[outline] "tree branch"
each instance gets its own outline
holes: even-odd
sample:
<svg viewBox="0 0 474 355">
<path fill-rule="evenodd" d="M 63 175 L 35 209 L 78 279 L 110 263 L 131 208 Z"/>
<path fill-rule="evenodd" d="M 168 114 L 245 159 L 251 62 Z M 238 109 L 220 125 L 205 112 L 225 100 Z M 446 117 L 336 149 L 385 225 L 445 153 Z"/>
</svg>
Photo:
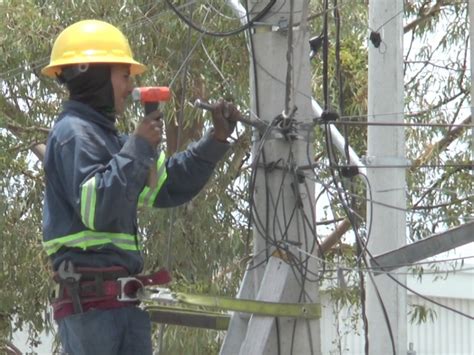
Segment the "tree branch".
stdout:
<svg viewBox="0 0 474 355">
<path fill-rule="evenodd" d="M 448 132 L 445 137 L 444 137 L 437 142 L 428 146 L 426 150 L 415 160 L 414 160 L 410 170 L 412 172 L 418 167 L 425 164 L 435 156 L 439 156 L 437 155 L 444 150 L 455 140 L 463 133 L 466 127 L 462 126 L 456 126 Z M 472 116 L 469 116 L 460 123 L 463 125 L 469 124 L 472 120 Z"/>
<path fill-rule="evenodd" d="M 331 249 L 335 244 L 337 244 L 344 234 L 350 229 L 351 225 L 350 221 L 348 219 L 344 219 L 341 223 L 339 223 L 334 231 L 322 241 L 320 250 L 324 253 L 325 253 Z"/>
<path fill-rule="evenodd" d="M 439 179 L 435 182 L 425 191 L 424 191 L 422 195 L 418 200 L 411 208 L 411 210 L 415 210 L 418 209 L 418 206 L 425 197 L 445 180 L 454 174 L 462 170 L 462 168 L 457 168 L 453 170 L 445 172 Z"/>
<path fill-rule="evenodd" d="M 13 132 L 17 133 L 22 132 L 42 132 L 48 134 L 49 134 L 50 130 L 49 128 L 34 126 L 24 127 L 16 125 L 11 123 L 7 123 L 5 127 L 6 128 L 10 131 Z"/>
<path fill-rule="evenodd" d="M 49 133 L 50 130 L 47 128 L 34 126 L 24 127 L 8 122 L 5 127 L 6 129 L 19 139 L 22 140 L 22 133 L 38 132 Z M 25 117 L 25 113 L 18 109 L 14 105 L 7 101 L 4 97 L 0 95 L 0 106 L 2 109 L 2 113 L 11 121 L 15 121 L 15 117 L 19 116 L 26 119 Z M 37 156 L 40 161 L 44 160 L 46 145 L 43 143 L 37 143 L 30 145 L 29 149 Z"/>
<path fill-rule="evenodd" d="M 404 26 L 404 33 L 407 33 L 413 30 L 417 27 L 426 22 L 443 10 L 443 7 L 459 4 L 459 1 L 453 1 L 455 0 L 448 1 L 442 0 L 438 0 L 435 4 L 424 12 L 420 14 L 420 16 L 411 22 Z"/>
<path fill-rule="evenodd" d="M 465 201 L 472 200 L 474 196 L 474 195 L 473 195 L 460 199 L 456 199 L 450 202 L 445 203 L 436 205 L 422 206 L 413 207 L 412 210 L 427 210 L 445 207 L 455 204 L 457 204 L 461 203 Z"/>
</svg>

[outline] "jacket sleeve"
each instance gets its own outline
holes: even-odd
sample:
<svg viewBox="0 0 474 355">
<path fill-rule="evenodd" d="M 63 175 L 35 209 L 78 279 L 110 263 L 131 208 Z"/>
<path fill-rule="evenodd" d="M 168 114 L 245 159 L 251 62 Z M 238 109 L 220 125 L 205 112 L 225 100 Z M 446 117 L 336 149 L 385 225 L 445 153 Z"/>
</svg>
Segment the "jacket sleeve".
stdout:
<svg viewBox="0 0 474 355">
<path fill-rule="evenodd" d="M 138 197 L 146 182 L 149 170 L 157 155 L 152 148 L 144 139 L 131 135 L 117 154 L 110 156 L 103 141 L 99 137 L 83 132 L 61 143 L 56 151 L 56 161 L 62 163 L 61 174 L 62 184 L 68 197 L 87 228 L 99 231 L 120 232 L 120 230 L 106 230 L 114 226 L 118 229 L 136 216 L 136 212 Z"/>
<path fill-rule="evenodd" d="M 212 174 L 217 163 L 226 153 L 231 148 L 229 144 L 216 141 L 211 136 L 209 131 L 202 139 L 189 145 L 185 151 L 175 154 L 163 162 L 161 166 L 159 157 L 155 168 L 158 170 L 158 189 L 155 190 L 155 196 L 149 205 L 156 207 L 173 207 L 184 203 L 190 200 L 197 195 L 207 182 Z M 164 172 L 159 171 L 164 168 Z M 164 159 L 163 154 L 160 158 Z"/>
</svg>

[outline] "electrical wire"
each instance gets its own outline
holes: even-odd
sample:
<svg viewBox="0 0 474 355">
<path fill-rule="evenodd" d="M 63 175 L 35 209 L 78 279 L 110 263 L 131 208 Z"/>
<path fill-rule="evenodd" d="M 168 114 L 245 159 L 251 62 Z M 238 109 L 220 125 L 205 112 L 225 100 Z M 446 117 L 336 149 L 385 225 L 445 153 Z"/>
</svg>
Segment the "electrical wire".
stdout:
<svg viewBox="0 0 474 355">
<path fill-rule="evenodd" d="M 194 45 L 189 51 L 187 54 L 186 58 L 182 62 L 180 67 L 171 80 L 168 86 L 172 87 L 175 81 L 181 72 L 182 69 L 188 67 L 188 63 L 198 46 L 198 45 L 202 43 L 202 40 L 204 36 L 202 33 L 197 40 Z M 208 15 L 209 15 L 209 10 L 204 17 L 204 21 L 206 20 Z M 188 35 L 188 38 L 190 42 L 190 35 Z"/>
<path fill-rule="evenodd" d="M 324 110 L 329 111 L 328 66 L 329 61 L 328 56 L 328 49 L 329 45 L 328 40 L 328 16 L 326 11 L 324 18 L 324 24 L 323 31 L 324 35 L 323 48 L 323 81 L 324 103 Z M 362 258 L 366 262 L 363 252 L 363 243 L 358 233 L 352 213 L 347 204 L 338 187 L 337 190 L 339 199 L 353 228 L 354 233 L 356 236 L 356 242 L 359 249 L 359 258 Z M 369 275 L 372 282 L 377 298 L 382 310 L 391 342 L 393 354 L 396 355 L 396 350 L 394 337 L 387 311 L 377 286 L 370 274 Z M 365 288 L 363 282 L 363 274 L 361 273 L 359 277 L 361 278 L 360 287 L 361 302 L 365 337 L 365 351 L 366 355 L 369 355 L 368 328 L 368 323 L 365 311 Z M 326 149 L 328 157 L 331 175 L 335 186 L 338 184 L 335 173 L 336 168 L 332 168 L 334 156 L 332 152 L 333 145 L 331 141 L 328 124 L 324 124 L 324 128 L 326 145 Z M 328 10 L 329 5 L 328 0 L 324 0 L 324 9 Z M 340 184 L 343 184 L 342 179 Z"/>
<path fill-rule="evenodd" d="M 367 251 L 367 245 L 360 236 L 354 219 L 354 213 L 346 201 L 346 199 L 342 194 L 346 192 L 342 180 L 339 180 L 343 187 L 336 189 L 341 204 L 352 227 L 354 234 L 356 237 L 357 255 L 357 259 L 356 261 L 359 266 L 362 261 L 367 265 L 369 264 L 364 256 Z M 393 332 L 385 305 L 377 285 L 371 274 L 368 274 L 369 278 L 374 288 L 377 299 L 382 311 L 391 343 L 393 355 L 396 355 L 396 347 Z M 369 332 L 368 323 L 365 307 L 366 296 L 364 282 L 364 277 L 362 273 L 359 273 L 360 286 L 361 312 L 364 326 L 365 346 L 365 351 L 366 355 L 369 355 L 369 340 L 368 336 Z M 329 132 L 328 125 L 325 125 L 326 148 L 331 169 L 330 170 L 334 185 L 337 186 L 338 184 L 335 173 L 336 170 L 340 175 L 341 173 L 339 170 L 332 167 L 334 156 L 332 149 L 333 145 L 331 140 L 331 136 Z"/>
<path fill-rule="evenodd" d="M 291 112 L 294 111 L 290 108 L 291 98 L 291 94 L 293 87 L 293 33 L 293 27 L 294 5 L 294 0 L 290 0 L 290 11 L 288 28 L 287 37 L 287 52 L 286 56 L 287 66 L 286 74 L 285 93 L 285 104 L 284 119 L 291 119 Z M 286 126 L 286 123 L 283 124 Z"/>
<path fill-rule="evenodd" d="M 384 274 L 390 273 L 393 275 L 413 275 L 413 272 L 401 272 L 390 270 L 389 271 L 383 270 L 378 267 L 369 266 L 363 267 L 356 267 L 346 266 L 329 261 L 325 258 L 322 258 L 306 251 L 293 244 L 287 243 L 288 247 L 304 254 L 320 262 L 324 262 L 328 264 L 329 268 L 326 269 L 327 272 L 333 272 L 339 269 L 346 271 L 360 272 L 361 271 L 365 273 L 376 271 L 377 273 Z M 450 258 L 409 263 L 399 263 L 385 266 L 385 268 L 395 269 L 413 266 L 416 267 L 424 265 L 429 265 L 431 266 L 449 263 L 474 259 L 474 255 L 470 255 L 454 258 Z M 462 268 L 458 270 L 444 270 L 429 272 L 423 271 L 423 274 L 432 274 L 436 275 L 445 274 L 446 272 L 465 271 L 473 269 L 474 265 L 471 267 L 466 267 L 462 266 Z"/>
<path fill-rule="evenodd" d="M 197 31 L 201 33 L 209 36 L 220 37 L 224 37 L 233 36 L 238 34 L 251 28 L 254 24 L 262 19 L 266 15 L 267 15 L 272 7 L 276 2 L 276 0 L 272 0 L 266 5 L 264 9 L 256 15 L 249 21 L 245 24 L 235 29 L 224 32 L 214 32 L 203 28 L 196 24 L 182 13 L 170 0 L 165 0 L 170 9 L 184 22 L 190 27 Z"/>
<path fill-rule="evenodd" d="M 281 191 L 275 200 L 273 199 L 267 190 L 266 197 L 267 195 L 267 207 L 269 206 L 268 202 L 271 202 L 274 210 L 276 210 L 279 204 L 280 198 L 281 198 L 283 204 L 285 199 L 280 197 L 281 195 Z M 274 214 L 273 219 L 273 229 L 275 230 L 276 227 L 279 226 L 280 234 L 286 235 L 287 231 L 284 229 L 282 229 L 282 225 L 279 223 Z M 259 222 L 260 218 L 258 218 L 258 211 L 255 212 L 257 224 L 258 225 L 265 230 L 268 231 L 268 223 L 262 223 L 262 221 Z M 284 221 L 284 225 L 288 226 L 289 222 L 293 219 L 293 214 L 296 210 L 294 208 L 288 221 Z M 262 153 L 263 153 L 263 143 L 260 148 L 256 149 Z M 267 239 L 267 246 L 264 250 L 268 250 L 269 245 Z M 269 241 L 275 243 L 275 239 L 272 239 Z M 266 140 L 262 138 L 261 143 L 262 143 Z M 255 184 L 255 179 L 256 175 L 255 174 L 253 181 Z M 268 169 L 264 168 L 265 175 L 267 170 Z M 267 237 L 271 237 L 265 233 L 261 235 L 267 235 Z M 266 186 L 268 186 L 268 181 L 266 181 Z M 254 71 L 255 69 L 255 60 L 254 62 Z M 268 164 L 265 161 L 264 166 Z M 255 56 L 252 57 L 255 58 Z M 258 85 L 255 86 L 258 87 Z M 268 189 L 268 187 L 265 188 Z M 268 253 L 267 256 L 268 258 Z"/>
<path fill-rule="evenodd" d="M 344 189 L 341 189 L 337 188 L 337 191 L 342 190 L 344 191 Z M 428 124 L 426 125 L 431 127 L 434 125 Z M 370 232 L 369 230 L 368 236 L 370 236 Z M 344 201 L 344 199 L 340 199 L 343 201 Z M 350 207 L 348 210 L 350 211 Z M 370 227 L 369 225 L 369 229 L 370 231 Z M 364 246 L 366 243 L 365 241 Z M 372 200 L 372 198 L 369 199 Z M 278 197 L 277 200 L 278 202 Z M 389 326 L 389 321 L 388 324 Z M 420 126 L 422 126 L 421 124 Z M 286 222 L 285 223 L 286 225 Z M 380 295 L 379 296 L 380 298 Z M 392 340 L 393 342 L 393 339 Z"/>
<path fill-rule="evenodd" d="M 467 314 L 451 307 L 447 306 L 417 292 L 405 285 L 395 278 L 391 272 L 386 270 L 378 264 L 376 260 L 373 256 L 368 249 L 365 248 L 365 252 L 371 260 L 371 262 L 378 266 L 378 269 L 382 270 L 384 274 L 386 274 L 389 278 L 400 286 L 411 292 L 416 295 L 425 300 L 446 309 L 470 319 L 474 319 L 474 317 Z M 368 274 L 373 283 L 373 275 L 369 272 Z M 366 271 L 371 269 L 367 266 Z M 356 238 L 359 238 L 357 234 L 356 233 Z M 369 265 L 367 262 L 366 260 L 366 265 Z M 370 190 L 370 184 L 369 187 Z M 377 294 L 377 289 L 376 292 Z"/>
<path fill-rule="evenodd" d="M 328 18 L 329 2 L 328 0 L 324 0 L 323 31 L 323 86 L 324 110 L 327 111 L 329 110 L 329 74 L 328 76 L 329 70 L 329 60 L 328 58 L 329 54 L 328 23 Z"/>
<path fill-rule="evenodd" d="M 178 115 L 178 130 L 176 147 L 179 149 L 182 138 L 182 131 L 181 127 L 184 127 L 184 119 L 185 97 L 188 73 L 189 68 L 188 63 L 190 58 L 198 44 L 201 42 L 201 37 L 192 48 L 190 48 L 191 40 L 191 30 L 189 30 L 187 35 L 186 44 L 184 48 L 185 58 L 175 77 L 176 78 L 183 68 L 181 80 L 181 89 L 180 111 Z M 171 254 L 172 239 L 175 219 L 178 211 L 176 208 L 173 208 L 170 213 L 167 248 L 166 267 L 169 271 L 171 268 L 171 264 L 172 252 Z M 159 331 L 159 339 L 160 337 L 158 355 L 162 354 L 164 335 L 166 327 L 166 324 L 161 324 Z M 173 78 L 169 86 L 173 84 L 174 80 Z M 207 19 L 208 12 L 204 18 Z"/>
<path fill-rule="evenodd" d="M 419 123 L 411 122 L 413 123 L 407 122 L 370 122 L 366 121 L 362 122 L 352 121 L 333 121 L 328 124 L 347 126 L 379 126 L 396 127 L 400 126 L 401 127 L 412 127 L 447 128 L 459 127 L 462 128 L 474 128 L 474 124 L 467 124 L 445 123 Z"/>
<path fill-rule="evenodd" d="M 290 223 L 293 219 L 291 215 L 288 221 L 284 221 L 282 225 L 278 219 L 277 220 L 276 215 L 276 213 L 273 217 L 273 225 L 272 229 L 274 230 L 279 229 L 281 235 L 287 235 L 288 233 L 287 229 Z M 278 195 L 276 199 L 274 201 L 270 193 L 269 192 L 268 187 L 268 181 L 266 181 L 265 187 L 267 190 L 267 194 L 268 198 L 267 203 L 267 211 L 269 210 L 268 207 L 270 206 L 270 202 L 272 202 L 272 207 L 276 210 L 277 208 L 280 204 L 280 200 L 282 200 L 281 204 L 284 204 L 284 199 L 281 194 L 284 193 L 280 190 Z M 469 127 L 474 127 L 474 125 L 459 125 L 453 124 L 449 125 L 445 124 L 429 124 L 413 123 L 412 126 L 418 126 L 441 127 L 450 127 L 454 126 Z M 262 230 L 268 231 L 269 229 L 269 223 L 265 223 L 258 218 L 256 218 L 257 222 L 257 226 L 258 224 Z M 257 149 L 261 151 L 259 155 L 264 155 L 264 150 L 263 145 L 268 137 L 269 131 L 268 129 L 267 134 L 266 138 L 262 138 L 261 144 L 261 148 Z M 313 242 L 319 245 L 318 240 L 315 234 L 315 227 L 313 232 L 310 227 L 309 222 L 310 221 L 307 221 L 308 227 L 311 232 L 310 234 L 314 236 Z M 351 122 L 351 124 L 363 124 L 367 125 L 374 124 L 374 125 L 377 123 L 357 122 Z M 272 238 L 274 239 L 270 239 L 270 242 L 274 244 L 267 247 L 275 246 L 279 247 L 278 246 L 276 239 Z M 248 26 L 242 30 L 240 31 L 248 30 L 250 29 L 252 24 L 251 21 L 248 21 Z M 298 270 L 301 272 L 305 272 L 305 270 L 303 269 L 299 269 L 300 265 L 297 263 L 291 266 L 298 266 Z M 293 209 L 292 212 L 292 216 L 293 214 L 294 213 L 300 213 L 302 212 L 297 209 Z M 343 166 L 341 165 L 333 165 L 332 168 L 338 169 Z M 347 122 L 337 122 L 334 124 L 342 124 L 349 125 Z M 336 188 L 338 192 L 344 191 L 344 188 L 341 189 L 337 187 Z M 303 219 L 308 218 L 306 214 L 302 213 Z M 258 108 L 259 106 L 257 102 L 257 116 L 259 116 L 259 112 Z M 256 65 L 257 65 L 254 60 L 254 65 L 253 65 L 255 72 L 256 70 Z M 281 183 L 282 187 L 285 177 L 285 173 Z M 326 261 L 324 257 L 320 258 L 323 260 L 323 266 L 325 262 Z M 302 253 L 304 252 L 308 253 L 302 249 L 298 251 Z M 266 234 L 261 234 L 269 238 L 270 238 L 270 236 Z M 333 8 L 337 8 L 337 1 L 335 1 L 335 7 Z M 309 244 L 307 240 L 303 244 L 308 245 Z M 208 33 L 199 31 L 203 34 L 210 34 Z M 258 89 L 257 92 L 257 100 L 256 100 L 258 103 Z M 267 170 L 265 169 L 264 168 L 265 174 L 267 174 Z M 307 224 L 303 223 L 305 229 L 306 229 L 306 225 Z M 328 8 L 325 12 L 327 14 L 329 10 Z M 150 19 L 148 18 L 144 20 L 143 21 L 147 21 Z M 255 184 L 256 175 L 253 181 Z M 258 211 L 255 211 L 255 212 L 258 217 Z M 373 199 L 369 198 L 371 199 L 367 199 L 367 201 L 370 201 Z M 269 248 L 264 249 L 269 251 Z M 359 267 L 358 271 L 362 270 Z M 195 1 L 190 2 L 194 4 Z M 266 165 L 266 163 L 264 160 L 264 165 Z M 305 239 L 306 237 L 305 233 L 301 233 L 305 235 Z M 371 270 L 368 268 L 366 268 L 366 270 Z M 381 124 L 384 125 L 390 125 L 388 124 Z M 254 17 L 253 21 L 256 21 Z M 254 54 L 252 58 L 255 58 Z M 295 179 L 294 175 L 292 179 Z M 303 278 L 304 281 L 307 278 Z M 247 12 L 247 17 L 248 15 L 248 10 Z M 356 116 L 358 117 L 363 117 L 361 116 Z M 346 118 L 351 117 L 347 116 Z M 253 203 L 250 205 L 253 206 Z M 0 77 L 2 77 L 1 73 Z M 377 203 L 373 201 L 372 201 L 372 202 Z M 169 2 L 169 0 L 166 1 Z M 187 60 L 184 61 L 187 62 Z M 258 87 L 258 85 L 255 86 Z M 295 171 L 295 169 L 292 170 Z M 370 235 L 370 233 L 367 234 Z M 253 53 L 253 48 L 252 51 Z M 309 143 L 308 146 L 309 148 Z M 257 170 L 256 168 L 255 171 Z"/>
</svg>

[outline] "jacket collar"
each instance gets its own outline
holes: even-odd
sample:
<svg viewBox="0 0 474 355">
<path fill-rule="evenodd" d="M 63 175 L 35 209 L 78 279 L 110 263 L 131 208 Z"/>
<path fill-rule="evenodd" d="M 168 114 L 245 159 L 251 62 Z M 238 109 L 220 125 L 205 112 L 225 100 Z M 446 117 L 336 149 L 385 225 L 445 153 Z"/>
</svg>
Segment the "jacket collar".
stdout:
<svg viewBox="0 0 474 355">
<path fill-rule="evenodd" d="M 59 118 L 59 121 L 64 115 L 72 113 L 76 115 L 80 118 L 94 123 L 117 134 L 117 130 L 113 121 L 109 118 L 95 110 L 91 107 L 80 102 L 72 100 L 69 100 L 63 103 L 63 111 Z"/>
</svg>

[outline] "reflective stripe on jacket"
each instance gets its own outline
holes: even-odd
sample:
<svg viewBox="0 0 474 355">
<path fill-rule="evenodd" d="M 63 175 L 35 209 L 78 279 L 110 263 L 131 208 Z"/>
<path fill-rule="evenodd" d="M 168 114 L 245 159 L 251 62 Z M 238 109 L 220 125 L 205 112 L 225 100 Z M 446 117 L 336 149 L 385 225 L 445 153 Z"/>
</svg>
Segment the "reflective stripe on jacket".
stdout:
<svg viewBox="0 0 474 355">
<path fill-rule="evenodd" d="M 127 137 L 118 134 L 112 121 L 84 104 L 69 100 L 64 105 L 64 109 L 49 135 L 44 163 L 46 182 L 43 216 L 43 231 L 44 247 L 52 259 L 54 270 L 65 257 L 82 267 L 123 266 L 133 273 L 141 272 L 143 264 L 137 234 L 137 209 L 139 205 L 150 207 L 171 207 L 187 202 L 199 192 L 210 177 L 217 162 L 229 148 L 228 144 L 217 142 L 208 135 L 192 145 L 186 150 L 166 159 L 163 153 L 159 154 L 143 139 L 134 135 Z M 158 177 L 154 186 L 146 186 L 150 168 L 156 169 Z"/>
</svg>

